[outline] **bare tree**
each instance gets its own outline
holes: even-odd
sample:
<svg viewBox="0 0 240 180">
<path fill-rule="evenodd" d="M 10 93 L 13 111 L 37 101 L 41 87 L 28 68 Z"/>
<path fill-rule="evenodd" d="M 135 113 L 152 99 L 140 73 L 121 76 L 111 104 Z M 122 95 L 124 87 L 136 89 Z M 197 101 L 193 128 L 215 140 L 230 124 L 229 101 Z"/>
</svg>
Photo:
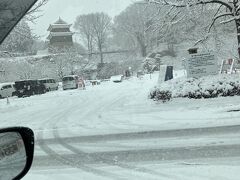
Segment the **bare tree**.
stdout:
<svg viewBox="0 0 240 180">
<path fill-rule="evenodd" d="M 61 79 L 66 75 L 73 75 L 77 73 L 78 72 L 82 73 L 89 64 L 89 60 L 83 57 L 73 48 L 67 48 L 63 51 L 65 52 L 57 53 L 53 58 L 53 62 L 55 65 L 56 72 L 58 77 Z M 57 52 L 57 49 L 55 49 L 55 52 Z"/>
<path fill-rule="evenodd" d="M 182 8 L 186 8 L 188 9 L 195 6 L 207 5 L 209 4 L 216 5 L 217 7 L 215 11 L 216 11 L 208 27 L 208 33 L 210 32 L 216 23 L 220 21 L 220 24 L 228 24 L 232 22 L 234 22 L 236 27 L 237 40 L 238 44 L 238 53 L 240 58 L 240 1 L 238 0 L 224 0 L 226 1 L 220 0 L 170 0 L 145 0 L 146 2 L 155 4 L 158 6 L 168 6 L 168 7 L 173 9 L 178 8 L 176 9 Z M 208 37 L 207 35 L 205 39 Z M 199 41 L 204 41 L 202 40 L 201 40 Z"/>
<path fill-rule="evenodd" d="M 34 74 L 35 76 L 35 70 L 34 65 L 31 64 L 27 62 L 19 62 L 16 67 L 17 69 L 16 73 L 19 79 L 23 80 L 26 79 L 31 79 L 35 77 Z"/>
<path fill-rule="evenodd" d="M 93 13 L 95 14 L 91 14 L 92 20 L 93 21 L 91 21 L 94 34 L 94 38 L 99 52 L 100 54 L 100 58 L 102 64 L 103 62 L 103 49 L 109 34 L 109 32 L 111 25 L 111 19 L 107 14 L 103 13 Z"/>
<path fill-rule="evenodd" d="M 91 21 L 92 17 L 89 13 L 88 15 L 81 15 L 77 17 L 75 23 L 74 22 L 74 27 L 78 32 L 80 35 L 83 41 L 86 42 L 87 50 L 88 48 L 89 59 L 91 59 L 93 51 L 94 45 L 94 36 L 93 27 Z"/>
<path fill-rule="evenodd" d="M 153 6 L 148 6 L 145 4 L 143 4 L 136 3 L 131 5 L 124 11 L 119 15 L 115 17 L 114 22 L 114 29 L 115 35 L 119 36 L 123 39 L 120 41 L 126 40 L 124 44 L 126 48 L 128 43 L 129 45 L 129 40 L 131 40 L 133 46 L 138 46 L 133 48 L 135 49 L 139 49 L 140 51 L 141 56 L 146 57 L 147 53 L 147 49 L 153 44 L 151 39 L 152 39 L 155 33 L 151 28 L 153 28 L 151 26 L 155 23 L 154 20 L 155 14 L 157 13 L 157 9 Z"/>
<path fill-rule="evenodd" d="M 66 75 L 67 75 L 66 65 L 66 61 L 64 57 L 60 56 L 56 56 L 54 59 L 55 63 L 55 71 L 58 78 L 61 79 Z"/>
<path fill-rule="evenodd" d="M 26 20 L 31 22 L 34 23 L 35 23 L 35 20 L 42 16 L 42 7 L 46 5 L 49 1 L 50 0 L 39 0 L 27 13 L 25 17 Z"/>
</svg>

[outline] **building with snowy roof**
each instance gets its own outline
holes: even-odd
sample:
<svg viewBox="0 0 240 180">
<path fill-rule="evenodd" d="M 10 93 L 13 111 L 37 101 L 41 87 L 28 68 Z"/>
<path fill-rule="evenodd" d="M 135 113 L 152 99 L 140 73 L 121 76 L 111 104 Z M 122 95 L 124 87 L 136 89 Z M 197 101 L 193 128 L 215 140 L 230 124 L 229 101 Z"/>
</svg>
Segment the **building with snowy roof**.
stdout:
<svg viewBox="0 0 240 180">
<path fill-rule="evenodd" d="M 55 23 L 51 24 L 50 25 L 48 29 L 49 33 L 49 35 L 47 38 L 49 42 L 49 52 L 58 51 L 63 51 L 72 47 L 73 47 L 73 32 L 71 32 L 70 28 L 72 25 L 66 22 L 59 17 L 59 18 Z"/>
</svg>

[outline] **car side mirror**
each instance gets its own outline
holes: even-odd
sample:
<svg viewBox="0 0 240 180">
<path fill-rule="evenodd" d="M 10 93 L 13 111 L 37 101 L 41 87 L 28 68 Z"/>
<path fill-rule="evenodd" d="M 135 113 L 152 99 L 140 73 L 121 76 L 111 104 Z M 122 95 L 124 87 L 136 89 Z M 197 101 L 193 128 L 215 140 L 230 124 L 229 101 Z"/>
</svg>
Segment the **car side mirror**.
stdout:
<svg viewBox="0 0 240 180">
<path fill-rule="evenodd" d="M 34 147 L 34 134 L 32 130 L 28 128 L 18 127 L 15 128 L 1 129 L 0 130 L 0 179 L 13 180 L 18 180 L 22 178 L 26 175 L 30 168 L 32 164 L 33 159 Z"/>
</svg>

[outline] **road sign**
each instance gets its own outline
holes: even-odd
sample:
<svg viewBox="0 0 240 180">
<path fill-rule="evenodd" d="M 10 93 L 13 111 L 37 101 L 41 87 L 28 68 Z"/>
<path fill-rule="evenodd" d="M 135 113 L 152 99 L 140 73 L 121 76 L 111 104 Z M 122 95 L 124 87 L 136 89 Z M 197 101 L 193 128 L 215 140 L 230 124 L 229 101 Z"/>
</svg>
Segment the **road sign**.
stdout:
<svg viewBox="0 0 240 180">
<path fill-rule="evenodd" d="M 209 53 L 206 53 L 202 54 L 192 54 L 190 58 L 186 63 L 187 71 L 187 77 L 190 78 L 199 78 L 203 76 L 214 75 L 218 74 L 218 64 L 213 54 Z"/>
<path fill-rule="evenodd" d="M 237 60 L 233 59 L 229 59 L 226 61 L 227 60 L 222 60 L 221 66 L 220 68 L 220 72 L 218 73 L 223 74 L 221 73 L 231 74 L 236 73 L 237 65 L 238 61 L 237 63 Z"/>
<path fill-rule="evenodd" d="M 173 79 L 173 66 L 161 65 L 160 68 L 159 76 L 158 80 L 158 84 L 160 84 L 165 81 L 167 81 Z"/>
</svg>

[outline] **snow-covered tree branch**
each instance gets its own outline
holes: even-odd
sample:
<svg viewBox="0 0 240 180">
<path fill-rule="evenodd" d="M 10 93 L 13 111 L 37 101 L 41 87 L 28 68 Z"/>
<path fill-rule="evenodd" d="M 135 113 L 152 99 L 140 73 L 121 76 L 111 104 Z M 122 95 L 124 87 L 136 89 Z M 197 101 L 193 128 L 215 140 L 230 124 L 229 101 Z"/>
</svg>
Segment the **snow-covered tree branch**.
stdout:
<svg viewBox="0 0 240 180">
<path fill-rule="evenodd" d="M 240 9 L 240 1 L 238 0 L 145 0 L 147 4 L 148 3 L 157 5 L 157 7 L 165 6 L 170 7 L 181 8 L 185 8 L 188 10 L 193 7 L 197 7 L 200 5 L 206 5 L 210 4 L 213 8 L 215 4 L 216 5 L 220 6 L 217 11 L 217 12 L 213 18 L 212 17 L 211 23 L 209 26 L 207 34 L 208 33 L 209 33 L 218 20 L 222 20 L 220 19 L 225 18 L 225 20 L 221 21 L 221 24 L 225 24 L 231 22 L 235 22 L 236 27 L 236 31 L 238 43 L 238 53 L 240 58 L 240 17 L 239 13 Z M 219 10 L 223 7 L 225 8 L 225 13 L 223 10 Z"/>
</svg>

